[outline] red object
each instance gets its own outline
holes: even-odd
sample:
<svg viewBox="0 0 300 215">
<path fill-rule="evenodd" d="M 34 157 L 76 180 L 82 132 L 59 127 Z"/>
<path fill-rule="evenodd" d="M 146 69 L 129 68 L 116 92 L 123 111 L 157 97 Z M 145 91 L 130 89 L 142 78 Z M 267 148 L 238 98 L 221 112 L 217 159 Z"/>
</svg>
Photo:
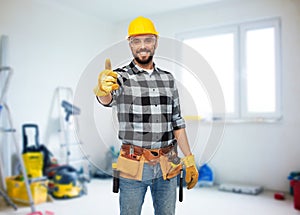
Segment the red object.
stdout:
<svg viewBox="0 0 300 215">
<path fill-rule="evenodd" d="M 275 193 L 274 196 L 275 199 L 278 200 L 284 200 L 285 198 L 285 197 L 284 193 Z"/>
<path fill-rule="evenodd" d="M 293 186 L 296 180 L 292 180 L 294 179 L 290 180 L 290 193 L 293 197 Z"/>
<path fill-rule="evenodd" d="M 294 208 L 298 210 L 300 210 L 300 180 L 296 180 L 295 182 L 294 180 L 293 186 L 294 202 Z"/>
<path fill-rule="evenodd" d="M 34 211 L 36 212 L 32 212 L 26 215 L 43 215 L 42 212 L 38 211 Z"/>
</svg>

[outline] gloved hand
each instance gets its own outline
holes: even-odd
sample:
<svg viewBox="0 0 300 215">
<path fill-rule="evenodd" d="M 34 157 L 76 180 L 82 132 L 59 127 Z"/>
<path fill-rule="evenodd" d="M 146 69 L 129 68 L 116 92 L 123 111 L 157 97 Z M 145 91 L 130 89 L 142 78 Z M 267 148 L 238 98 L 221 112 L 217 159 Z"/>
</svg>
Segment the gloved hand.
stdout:
<svg viewBox="0 0 300 215">
<path fill-rule="evenodd" d="M 186 168 L 186 173 L 185 180 L 187 185 L 187 189 L 191 189 L 195 186 L 198 181 L 198 171 L 195 162 L 194 155 L 190 155 L 183 158 L 183 160 L 184 164 Z"/>
<path fill-rule="evenodd" d="M 111 91 L 115 90 L 119 88 L 119 86 L 117 83 L 117 78 L 118 74 L 115 72 L 111 70 L 111 63 L 109 59 L 107 59 L 105 63 L 105 70 L 101 71 L 98 77 L 98 85 L 94 88 L 94 92 L 96 96 L 105 96 L 111 93 Z"/>
</svg>

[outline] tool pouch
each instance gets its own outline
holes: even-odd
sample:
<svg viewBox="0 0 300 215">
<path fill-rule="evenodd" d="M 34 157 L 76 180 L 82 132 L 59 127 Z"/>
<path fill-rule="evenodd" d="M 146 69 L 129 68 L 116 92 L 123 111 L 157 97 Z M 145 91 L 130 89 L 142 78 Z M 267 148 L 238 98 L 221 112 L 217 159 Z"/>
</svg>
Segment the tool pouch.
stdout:
<svg viewBox="0 0 300 215">
<path fill-rule="evenodd" d="M 159 151 L 160 150 L 149 150 L 145 149 L 143 152 L 143 157 L 144 157 L 146 162 L 150 165 L 155 165 L 160 162 L 160 159 L 161 155 Z"/>
<path fill-rule="evenodd" d="M 180 172 L 182 168 L 182 164 L 180 163 L 180 159 L 178 156 L 177 146 L 177 142 L 175 142 L 173 146 L 169 148 L 165 148 L 168 150 L 164 150 L 163 153 L 164 156 L 161 156 L 160 159 L 161 170 L 162 170 L 164 180 L 169 179 L 170 179 L 177 176 Z"/>
<path fill-rule="evenodd" d="M 120 171 L 120 177 L 137 180 L 142 180 L 142 176 L 144 161 L 144 160 L 143 156 L 140 160 L 136 160 L 128 158 L 123 156 L 121 151 L 121 153 L 119 157 L 118 156 L 117 167 L 118 171 Z"/>
<path fill-rule="evenodd" d="M 169 158 L 165 156 L 161 156 L 160 159 L 160 164 L 163 175 L 164 180 L 173 178 L 179 174 L 181 169 L 182 169 L 182 165 L 180 164 L 176 165 L 172 165 L 172 163 L 167 159 Z"/>
</svg>

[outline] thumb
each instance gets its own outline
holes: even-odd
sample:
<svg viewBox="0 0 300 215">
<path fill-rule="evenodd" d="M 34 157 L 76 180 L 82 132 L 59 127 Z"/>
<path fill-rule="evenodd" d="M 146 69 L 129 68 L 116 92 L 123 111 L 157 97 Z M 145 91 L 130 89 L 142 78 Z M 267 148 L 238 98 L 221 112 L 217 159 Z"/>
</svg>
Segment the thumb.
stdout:
<svg viewBox="0 0 300 215">
<path fill-rule="evenodd" d="M 109 58 L 107 60 L 106 58 L 105 65 L 105 69 L 107 70 L 111 70 L 111 62 Z"/>
</svg>

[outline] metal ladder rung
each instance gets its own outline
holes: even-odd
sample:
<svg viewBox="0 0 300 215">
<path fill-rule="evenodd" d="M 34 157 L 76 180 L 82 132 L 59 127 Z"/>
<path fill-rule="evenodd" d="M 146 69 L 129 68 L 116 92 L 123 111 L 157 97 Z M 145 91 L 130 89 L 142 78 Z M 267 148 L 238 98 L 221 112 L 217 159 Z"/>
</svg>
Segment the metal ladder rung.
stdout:
<svg viewBox="0 0 300 215">
<path fill-rule="evenodd" d="M 17 204 L 14 204 L 12 200 L 8 197 L 6 193 L 0 189 L 0 196 L 2 196 L 5 200 L 7 204 L 8 204 L 14 208 L 14 210 L 17 210 L 18 209 L 16 205 Z"/>
</svg>

